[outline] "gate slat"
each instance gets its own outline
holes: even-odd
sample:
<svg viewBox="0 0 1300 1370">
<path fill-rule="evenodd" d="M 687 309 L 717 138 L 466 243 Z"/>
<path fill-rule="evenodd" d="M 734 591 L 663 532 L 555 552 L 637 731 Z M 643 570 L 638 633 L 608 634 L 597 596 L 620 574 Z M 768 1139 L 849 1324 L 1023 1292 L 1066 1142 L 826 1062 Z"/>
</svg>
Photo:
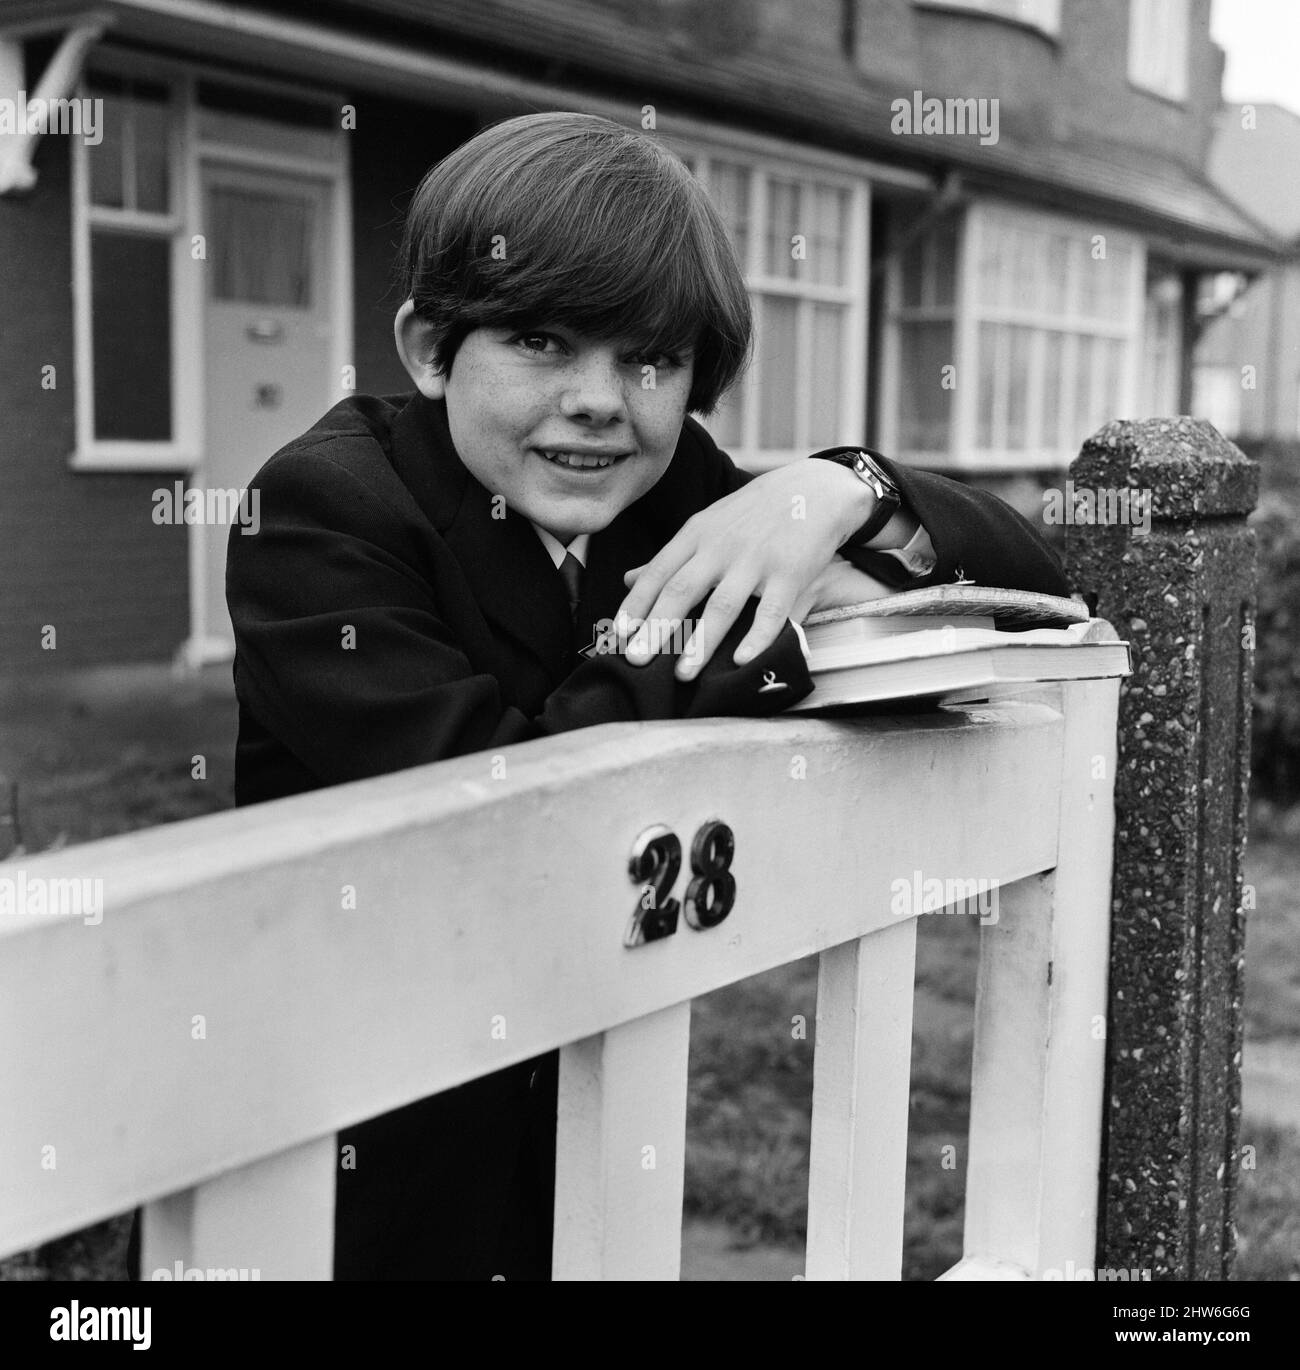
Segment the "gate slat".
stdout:
<svg viewBox="0 0 1300 1370">
<path fill-rule="evenodd" d="M 689 1000 L 562 1048 L 560 1061 L 553 1278 L 557 1280 L 657 1279 L 677 1281 L 680 1277 L 681 1236 L 690 1006 Z"/>
<path fill-rule="evenodd" d="M 830 1280 L 899 1279 L 901 1274 L 916 934 L 915 917 L 820 954 L 809 1185 L 806 1278 Z"/>
<path fill-rule="evenodd" d="M 246 1272 L 229 1278 L 268 1280 L 328 1280 L 332 1277 L 335 1174 L 338 1157 L 336 1136 L 332 1134 L 218 1176 L 198 1186 L 145 1206 L 141 1238 L 141 1278 L 151 1279 L 155 1271 L 165 1270 L 175 1279 L 177 1262 L 184 1270 L 213 1270 Z"/>
</svg>

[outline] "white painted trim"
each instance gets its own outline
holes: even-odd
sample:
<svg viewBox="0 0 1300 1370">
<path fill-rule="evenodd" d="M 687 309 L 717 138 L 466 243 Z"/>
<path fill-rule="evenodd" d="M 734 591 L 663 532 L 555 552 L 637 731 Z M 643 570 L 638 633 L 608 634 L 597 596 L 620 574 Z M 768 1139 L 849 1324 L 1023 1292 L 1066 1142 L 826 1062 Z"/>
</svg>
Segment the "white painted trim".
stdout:
<svg viewBox="0 0 1300 1370">
<path fill-rule="evenodd" d="M 869 182 L 857 186 L 851 193 L 846 257 L 852 300 L 847 327 L 848 339 L 845 362 L 845 377 L 841 387 L 840 439 L 838 445 L 866 443 L 868 433 L 870 396 L 868 383 L 869 327 L 871 305 L 870 254 L 870 212 L 872 187 Z"/>
<path fill-rule="evenodd" d="M 193 470 L 199 461 L 198 449 L 177 443 L 156 444 L 121 441 L 107 442 L 101 441 L 89 449 L 79 449 L 69 454 L 67 460 L 70 469 L 79 472 L 180 472 Z"/>
<path fill-rule="evenodd" d="M 341 164 L 340 159 L 321 159 L 277 152 L 269 152 L 240 145 L 202 140 L 195 144 L 197 158 L 201 161 L 219 161 L 226 164 L 258 170 L 284 171 L 296 175 L 308 175 L 318 178 L 329 178 L 337 173 Z"/>
<path fill-rule="evenodd" d="M 60 44 L 43 71 L 30 98 L 43 102 L 67 98 L 78 85 L 82 68 L 89 52 L 101 38 L 109 21 L 102 15 L 84 16 L 64 32 Z M 42 134 L 32 130 L 0 136 L 0 195 L 15 191 L 30 191 L 36 184 L 37 176 L 32 160 Z M 6 77 L 11 74 L 15 64 L 11 54 L 5 59 Z M 21 69 L 21 53 L 17 66 Z"/>
<path fill-rule="evenodd" d="M 86 219 L 91 227 L 104 227 L 120 233 L 137 233 L 143 236 L 162 236 L 176 232 L 183 226 L 181 216 L 175 212 L 166 214 L 128 209 L 117 209 L 106 206 L 87 204 L 85 208 Z"/>
<path fill-rule="evenodd" d="M 193 367 L 180 359 L 193 323 L 189 302 L 183 297 L 185 273 L 180 264 L 189 260 L 184 248 L 186 170 L 181 126 L 185 118 L 186 92 L 173 80 L 168 103 L 170 119 L 168 173 L 173 209 L 165 215 L 91 204 L 88 153 L 81 139 L 73 139 L 71 196 L 73 276 L 75 449 L 67 461 L 74 471 L 127 471 L 191 469 L 200 449 L 200 429 L 194 418 L 201 397 L 193 390 Z M 91 237 L 94 227 L 171 241 L 170 325 L 172 340 L 170 360 L 171 439 L 161 442 L 97 439 L 94 432 L 94 377 L 91 254 Z M 85 99 L 98 62 L 91 62 L 83 75 L 77 94 Z"/>
</svg>

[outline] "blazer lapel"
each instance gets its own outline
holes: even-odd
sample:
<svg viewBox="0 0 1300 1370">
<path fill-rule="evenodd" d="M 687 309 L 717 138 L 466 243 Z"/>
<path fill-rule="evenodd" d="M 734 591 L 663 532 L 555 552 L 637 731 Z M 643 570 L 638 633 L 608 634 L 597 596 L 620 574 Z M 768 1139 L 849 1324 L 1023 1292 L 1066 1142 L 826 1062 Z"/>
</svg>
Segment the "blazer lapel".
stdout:
<svg viewBox="0 0 1300 1370">
<path fill-rule="evenodd" d="M 571 621 L 565 585 L 530 522 L 507 507 L 496 506 L 505 517 L 494 517 L 493 495 L 470 474 L 455 451 L 447 424 L 445 406 L 416 394 L 392 422 L 391 456 L 395 469 L 459 564 L 474 600 L 487 620 L 531 654 L 554 676 L 563 676 L 571 664 Z"/>
</svg>

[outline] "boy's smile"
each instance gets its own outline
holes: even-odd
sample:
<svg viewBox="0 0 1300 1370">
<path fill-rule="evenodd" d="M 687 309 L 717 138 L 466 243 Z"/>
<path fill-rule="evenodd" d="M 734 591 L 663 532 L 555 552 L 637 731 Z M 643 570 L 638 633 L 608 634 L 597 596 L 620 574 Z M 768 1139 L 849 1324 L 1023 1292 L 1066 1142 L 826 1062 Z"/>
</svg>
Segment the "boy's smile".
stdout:
<svg viewBox="0 0 1300 1370">
<path fill-rule="evenodd" d="M 456 353 L 449 374 L 411 370 L 423 394 L 445 399 L 451 437 L 465 466 L 491 493 L 504 496 L 507 506 L 567 543 L 579 534 L 599 531 L 656 483 L 670 463 L 679 439 L 692 382 L 691 358 L 643 355 L 633 344 L 591 337 L 562 326 L 529 328 L 484 327 L 468 333 Z"/>
</svg>

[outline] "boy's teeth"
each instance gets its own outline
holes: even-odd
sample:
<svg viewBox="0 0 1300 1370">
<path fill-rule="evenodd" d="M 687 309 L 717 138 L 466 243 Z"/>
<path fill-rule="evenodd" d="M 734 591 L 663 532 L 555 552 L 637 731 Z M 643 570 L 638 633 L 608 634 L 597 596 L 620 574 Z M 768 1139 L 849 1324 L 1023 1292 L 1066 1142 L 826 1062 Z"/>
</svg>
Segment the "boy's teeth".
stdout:
<svg viewBox="0 0 1300 1370">
<path fill-rule="evenodd" d="M 613 464 L 615 458 L 584 454 L 577 454 L 559 451 L 543 451 L 543 455 L 549 460 L 558 464 L 575 467 L 588 468 L 605 467 Z"/>
</svg>

